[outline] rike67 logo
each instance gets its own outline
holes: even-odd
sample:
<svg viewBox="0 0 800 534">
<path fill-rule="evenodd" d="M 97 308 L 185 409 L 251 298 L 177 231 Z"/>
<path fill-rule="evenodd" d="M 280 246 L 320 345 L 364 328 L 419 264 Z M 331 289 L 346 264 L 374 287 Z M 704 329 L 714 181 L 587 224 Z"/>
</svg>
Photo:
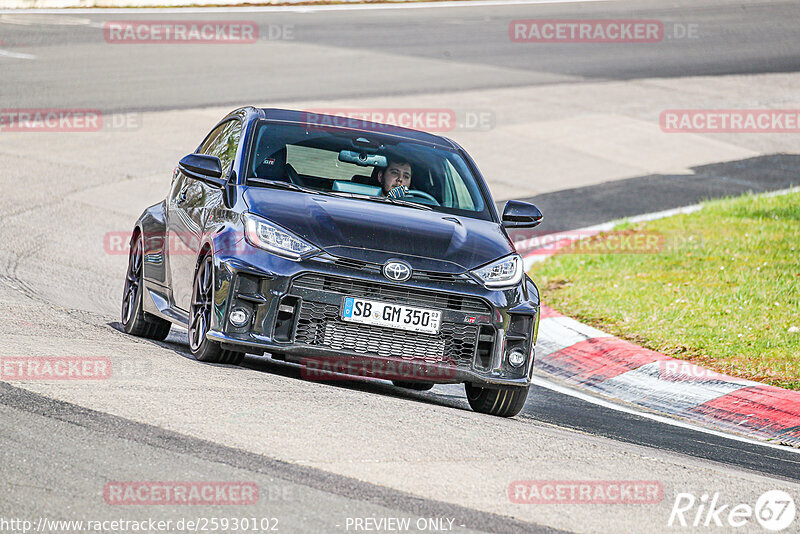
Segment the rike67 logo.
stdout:
<svg viewBox="0 0 800 534">
<path fill-rule="evenodd" d="M 796 515 L 796 508 L 793 498 L 787 492 L 780 490 L 770 490 L 761 495 L 753 505 L 746 503 L 725 503 L 718 492 L 711 496 L 704 494 L 698 498 L 692 493 L 677 493 L 667 524 L 670 527 L 694 527 L 692 529 L 720 527 L 727 529 L 749 526 L 752 530 L 754 519 L 765 531 L 778 532 L 786 529 L 794 522 Z"/>
</svg>

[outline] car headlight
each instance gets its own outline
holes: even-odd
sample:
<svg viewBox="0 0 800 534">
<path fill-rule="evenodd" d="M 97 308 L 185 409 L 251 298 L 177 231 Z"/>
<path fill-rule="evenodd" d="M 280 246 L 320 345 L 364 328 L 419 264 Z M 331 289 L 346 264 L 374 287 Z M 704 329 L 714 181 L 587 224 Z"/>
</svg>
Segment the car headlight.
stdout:
<svg viewBox="0 0 800 534">
<path fill-rule="evenodd" d="M 523 263 L 521 258 L 518 254 L 514 254 L 495 261 L 485 266 L 472 271 L 475 276 L 480 279 L 487 288 L 496 288 L 514 286 L 520 282 L 524 273 Z"/>
<path fill-rule="evenodd" d="M 245 227 L 245 238 L 252 245 L 293 260 L 298 260 L 312 252 L 320 250 L 299 237 L 263 218 L 246 212 L 243 216 Z"/>
</svg>

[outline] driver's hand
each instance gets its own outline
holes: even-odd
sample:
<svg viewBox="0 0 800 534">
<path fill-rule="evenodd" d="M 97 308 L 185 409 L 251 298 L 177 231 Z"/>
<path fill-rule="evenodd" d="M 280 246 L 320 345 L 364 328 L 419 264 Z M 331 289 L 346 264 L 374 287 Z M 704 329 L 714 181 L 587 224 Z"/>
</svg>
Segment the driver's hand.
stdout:
<svg viewBox="0 0 800 534">
<path fill-rule="evenodd" d="M 395 198 L 397 199 L 405 197 L 408 190 L 407 186 L 397 186 L 389 191 L 387 194 L 387 197 Z"/>
</svg>

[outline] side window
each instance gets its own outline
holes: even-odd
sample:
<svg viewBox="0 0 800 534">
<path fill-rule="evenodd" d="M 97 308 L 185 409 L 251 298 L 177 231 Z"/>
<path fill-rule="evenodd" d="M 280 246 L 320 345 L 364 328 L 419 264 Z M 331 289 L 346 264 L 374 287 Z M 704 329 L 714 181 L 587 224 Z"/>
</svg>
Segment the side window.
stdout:
<svg viewBox="0 0 800 534">
<path fill-rule="evenodd" d="M 459 171 L 450 160 L 445 160 L 445 181 L 447 186 L 445 193 L 445 205 L 449 207 L 465 210 L 474 211 L 479 211 L 483 210 L 483 202 L 480 201 L 481 197 L 480 193 L 474 183 L 465 181 Z"/>
<path fill-rule="evenodd" d="M 219 126 L 209 135 L 200 148 L 197 153 L 202 154 L 215 156 L 220 159 L 222 167 L 222 176 L 227 177 L 229 173 L 235 157 L 238 146 L 242 128 L 241 122 L 237 120 L 231 120 Z"/>
<path fill-rule="evenodd" d="M 474 211 L 475 207 L 471 196 L 462 178 L 448 160 L 447 163 L 447 173 L 449 178 L 452 179 L 454 187 L 454 192 L 457 200 L 457 204 L 460 209 L 465 209 Z"/>
</svg>

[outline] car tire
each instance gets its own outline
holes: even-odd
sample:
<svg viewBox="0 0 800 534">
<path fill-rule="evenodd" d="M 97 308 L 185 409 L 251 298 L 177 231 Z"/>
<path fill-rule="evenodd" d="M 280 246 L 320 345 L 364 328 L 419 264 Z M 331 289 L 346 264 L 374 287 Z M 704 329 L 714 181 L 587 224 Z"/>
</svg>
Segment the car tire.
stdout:
<svg viewBox="0 0 800 534">
<path fill-rule="evenodd" d="M 171 326 L 171 322 L 144 312 L 142 305 L 142 301 L 144 297 L 143 276 L 144 242 L 142 236 L 137 233 L 131 246 L 122 301 L 121 320 L 125 332 L 131 335 L 161 341 L 165 339 L 169 333 Z"/>
<path fill-rule="evenodd" d="M 521 411 L 525 404 L 529 390 L 529 386 L 523 387 L 516 386 L 493 388 L 485 388 L 466 383 L 465 387 L 468 401 L 473 410 L 480 413 L 503 417 L 512 417 L 516 415 Z"/>
<path fill-rule="evenodd" d="M 434 385 L 433 383 L 417 381 L 401 381 L 393 380 L 392 383 L 397 387 L 417 391 L 426 391 L 431 389 Z"/>
<path fill-rule="evenodd" d="M 206 335 L 210 327 L 210 322 L 213 304 L 214 283 L 213 278 L 213 257 L 207 253 L 200 257 L 194 277 L 188 329 L 190 352 L 199 361 L 209 363 L 219 363 L 237 365 L 243 360 L 245 353 L 223 349 L 220 343 L 209 339 Z"/>
</svg>

